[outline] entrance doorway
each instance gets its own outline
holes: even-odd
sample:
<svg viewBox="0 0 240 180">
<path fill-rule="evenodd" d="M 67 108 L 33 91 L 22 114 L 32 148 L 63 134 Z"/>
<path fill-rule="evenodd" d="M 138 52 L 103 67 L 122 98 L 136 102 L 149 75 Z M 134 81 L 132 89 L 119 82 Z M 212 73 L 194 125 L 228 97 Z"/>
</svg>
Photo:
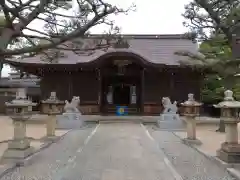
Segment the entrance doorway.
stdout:
<svg viewBox="0 0 240 180">
<path fill-rule="evenodd" d="M 142 104 L 142 77 L 141 75 L 142 71 L 142 67 L 137 64 L 133 64 L 126 65 L 124 69 L 119 70 L 118 66 L 110 63 L 101 70 L 102 74 L 101 75 L 101 112 L 104 114 L 116 114 L 118 106 L 126 106 L 128 114 L 136 114 L 141 112 Z"/>
<path fill-rule="evenodd" d="M 119 85 L 115 85 L 113 89 L 113 104 L 116 105 L 123 105 L 128 106 L 130 103 L 130 86 L 123 84 L 117 84 Z"/>
</svg>

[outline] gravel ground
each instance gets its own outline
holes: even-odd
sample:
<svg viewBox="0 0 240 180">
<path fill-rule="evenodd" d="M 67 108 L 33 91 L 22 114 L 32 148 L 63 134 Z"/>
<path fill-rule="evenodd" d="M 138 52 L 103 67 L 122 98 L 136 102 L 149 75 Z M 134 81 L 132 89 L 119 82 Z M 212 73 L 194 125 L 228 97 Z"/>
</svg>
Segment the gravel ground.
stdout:
<svg viewBox="0 0 240 180">
<path fill-rule="evenodd" d="M 168 131 L 158 131 L 152 126 L 146 126 L 152 136 L 158 144 L 160 149 L 164 152 L 175 168 L 177 172 L 181 175 L 184 180 L 236 180 L 222 167 L 221 167 L 209 159 L 192 148 L 182 143 L 180 139 L 172 132 Z"/>
</svg>

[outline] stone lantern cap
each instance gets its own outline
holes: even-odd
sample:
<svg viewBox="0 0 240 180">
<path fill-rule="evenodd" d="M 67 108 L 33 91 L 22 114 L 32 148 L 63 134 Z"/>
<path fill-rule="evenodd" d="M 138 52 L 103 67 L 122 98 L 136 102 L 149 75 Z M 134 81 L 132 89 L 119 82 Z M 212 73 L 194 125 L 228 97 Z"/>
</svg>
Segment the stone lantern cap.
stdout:
<svg viewBox="0 0 240 180">
<path fill-rule="evenodd" d="M 59 100 L 56 95 L 56 92 L 51 92 L 50 97 L 46 100 L 40 101 L 44 104 L 64 104 L 64 101 Z"/>
<path fill-rule="evenodd" d="M 233 96 L 233 92 L 230 90 L 226 90 L 224 93 L 224 101 L 221 102 L 216 105 L 213 106 L 216 108 L 240 108 L 240 102 L 235 100 L 234 100 Z"/>
<path fill-rule="evenodd" d="M 180 104 L 183 106 L 196 107 L 198 107 L 202 105 L 202 103 L 195 101 L 194 96 L 195 95 L 191 93 L 189 94 L 188 95 L 188 100 Z"/>
<path fill-rule="evenodd" d="M 25 89 L 22 88 L 17 91 L 15 99 L 9 102 L 5 102 L 5 105 L 8 107 L 24 107 L 35 106 L 38 104 L 36 103 L 31 102 L 33 101 L 28 100 L 26 96 L 26 92 Z"/>
</svg>

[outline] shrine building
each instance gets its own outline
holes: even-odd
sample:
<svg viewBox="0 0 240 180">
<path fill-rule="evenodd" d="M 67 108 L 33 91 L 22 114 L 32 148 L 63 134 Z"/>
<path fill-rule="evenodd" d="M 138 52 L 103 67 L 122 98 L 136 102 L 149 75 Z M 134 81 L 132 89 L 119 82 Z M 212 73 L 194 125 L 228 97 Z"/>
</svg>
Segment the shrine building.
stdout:
<svg viewBox="0 0 240 180">
<path fill-rule="evenodd" d="M 5 62 L 20 70 L 40 77 L 41 100 L 48 98 L 51 91 L 55 91 L 59 100 L 71 100 L 73 96 L 80 96 L 80 108 L 83 114 L 108 114 L 115 113 L 117 106 L 126 106 L 129 114 L 150 115 L 159 114 L 162 109 L 161 101 L 162 97 L 170 97 L 171 100 L 179 103 L 186 100 L 188 93 L 194 93 L 196 99 L 199 101 L 202 78 L 202 74 L 200 70 L 189 66 L 182 66 L 180 61 L 188 57 L 176 55 L 176 51 L 187 51 L 194 53 L 198 53 L 198 45 L 190 37 L 183 34 L 178 34 L 174 35 L 122 35 L 123 43 L 104 50 L 96 50 L 84 52 L 61 50 L 61 54 L 51 61 L 46 60 L 47 58 L 44 54 L 22 59 L 10 59 Z M 88 48 L 99 35 L 93 35 L 84 39 Z"/>
</svg>

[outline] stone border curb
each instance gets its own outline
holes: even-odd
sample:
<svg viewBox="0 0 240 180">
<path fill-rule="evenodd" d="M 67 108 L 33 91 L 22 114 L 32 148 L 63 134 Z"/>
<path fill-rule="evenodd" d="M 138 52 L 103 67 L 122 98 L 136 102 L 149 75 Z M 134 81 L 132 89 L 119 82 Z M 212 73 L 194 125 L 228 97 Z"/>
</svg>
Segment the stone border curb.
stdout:
<svg viewBox="0 0 240 180">
<path fill-rule="evenodd" d="M 240 166 L 240 165 L 236 164 L 229 164 L 219 159 L 218 157 L 214 156 L 211 155 L 199 149 L 193 145 L 188 143 L 184 143 L 184 141 L 182 141 L 183 143 L 184 144 L 195 150 L 213 162 L 218 166 L 221 167 L 225 168 L 229 174 L 238 180 L 240 180 L 240 171 L 236 170 L 235 168 L 234 170 L 234 167 L 239 166 Z M 173 132 L 172 132 L 175 136 L 181 140 L 182 140 L 182 138 Z"/>
<path fill-rule="evenodd" d="M 16 164 L 7 164 L 6 166 L 8 167 L 3 167 L 2 171 L 1 169 L 0 172 L 0 178 L 1 178 L 7 174 L 8 173 L 12 171 L 17 167 Z"/>
<path fill-rule="evenodd" d="M 240 178 L 240 171 L 237 170 L 233 168 L 227 168 L 228 173 L 232 176 L 239 180 Z"/>
</svg>

